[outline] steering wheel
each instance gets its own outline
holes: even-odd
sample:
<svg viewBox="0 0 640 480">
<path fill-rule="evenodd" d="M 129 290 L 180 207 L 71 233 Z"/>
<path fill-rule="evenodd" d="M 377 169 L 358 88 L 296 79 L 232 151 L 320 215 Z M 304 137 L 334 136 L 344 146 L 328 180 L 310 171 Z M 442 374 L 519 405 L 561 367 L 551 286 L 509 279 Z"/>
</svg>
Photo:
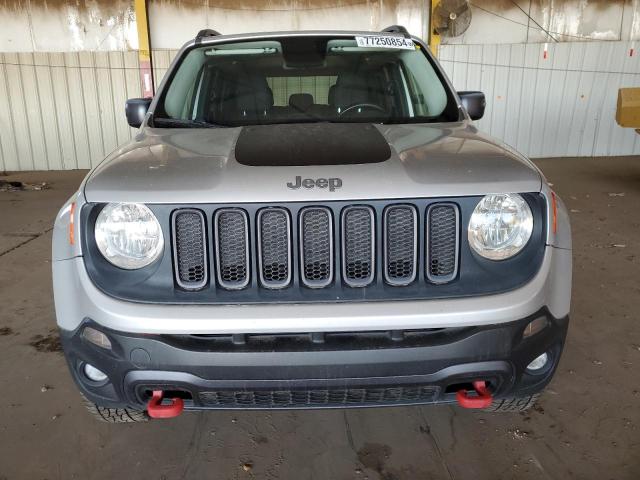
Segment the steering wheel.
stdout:
<svg viewBox="0 0 640 480">
<path fill-rule="evenodd" d="M 348 107 L 344 110 L 339 113 L 340 118 L 341 117 L 347 113 L 353 111 L 357 108 L 365 108 L 374 109 L 384 113 L 387 113 L 385 108 L 379 105 L 370 103 L 358 103 Z"/>
</svg>

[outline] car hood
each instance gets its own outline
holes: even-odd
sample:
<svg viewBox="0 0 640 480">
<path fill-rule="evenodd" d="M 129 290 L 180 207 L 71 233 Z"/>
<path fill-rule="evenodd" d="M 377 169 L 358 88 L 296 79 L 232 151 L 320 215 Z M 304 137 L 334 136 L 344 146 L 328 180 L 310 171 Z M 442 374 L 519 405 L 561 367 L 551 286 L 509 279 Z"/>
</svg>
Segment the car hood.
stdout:
<svg viewBox="0 0 640 480">
<path fill-rule="evenodd" d="M 371 162 L 371 142 L 357 130 L 351 138 L 343 135 L 336 141 L 335 124 L 308 124 L 308 130 L 280 125 L 280 134 L 271 136 L 273 126 L 201 129 L 162 129 L 144 128 L 131 143 L 114 152 L 89 174 L 83 189 L 88 202 L 201 203 L 279 202 L 466 196 L 496 193 L 541 191 L 541 174 L 531 162 L 508 147 L 478 132 L 472 124 L 463 122 L 452 124 L 367 125 L 384 140 L 376 144 L 387 153 Z M 238 142 L 244 129 L 243 157 L 238 161 Z M 299 139 L 305 135 L 315 139 L 314 145 Z M 279 152 L 289 160 L 277 162 Z M 266 144 L 251 145 L 253 138 Z M 292 161 L 298 151 L 300 161 Z M 318 156 L 313 151 L 325 153 Z"/>
</svg>

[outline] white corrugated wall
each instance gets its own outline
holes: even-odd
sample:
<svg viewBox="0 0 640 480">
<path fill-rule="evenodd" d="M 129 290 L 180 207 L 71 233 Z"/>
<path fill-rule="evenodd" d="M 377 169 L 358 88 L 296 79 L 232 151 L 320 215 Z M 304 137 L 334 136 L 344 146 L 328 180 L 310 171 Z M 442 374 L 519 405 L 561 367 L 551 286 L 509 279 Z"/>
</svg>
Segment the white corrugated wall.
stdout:
<svg viewBox="0 0 640 480">
<path fill-rule="evenodd" d="M 124 103 L 126 98 L 140 96 L 140 88 L 137 51 L 130 52 L 0 53 L 0 170 L 46 170 L 90 168 L 118 146 L 132 138 L 132 131 L 124 120 Z"/>
<path fill-rule="evenodd" d="M 634 130 L 620 128 L 615 121 L 618 88 L 640 86 L 640 58 L 637 53 L 631 56 L 632 42 L 605 41 L 601 42 L 577 42 L 546 44 L 456 45 L 443 45 L 440 49 L 440 60 L 457 90 L 481 90 L 487 95 L 487 108 L 485 116 L 478 124 L 479 128 L 532 157 L 591 156 L 606 156 L 640 154 L 640 143 Z"/>
<path fill-rule="evenodd" d="M 91 168 L 119 146 L 131 139 L 136 131 L 128 126 L 124 112 L 125 99 L 141 96 L 138 51 L 84 52 L 58 53 L 0 53 L 0 171 L 37 170 L 61 170 Z M 153 51 L 155 76 L 158 80 L 162 78 L 177 50 Z"/>
</svg>

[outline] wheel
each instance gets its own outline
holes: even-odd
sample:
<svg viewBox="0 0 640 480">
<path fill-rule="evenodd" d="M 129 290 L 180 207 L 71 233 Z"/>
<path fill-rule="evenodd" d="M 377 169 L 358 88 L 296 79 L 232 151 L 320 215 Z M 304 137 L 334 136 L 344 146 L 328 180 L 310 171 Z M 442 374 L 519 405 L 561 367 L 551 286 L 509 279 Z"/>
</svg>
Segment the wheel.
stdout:
<svg viewBox="0 0 640 480">
<path fill-rule="evenodd" d="M 521 397 L 512 397 L 498 400 L 494 400 L 492 404 L 483 411 L 490 412 L 523 412 L 533 407 L 540 396 L 540 393 Z"/>
<path fill-rule="evenodd" d="M 128 423 L 145 422 L 149 420 L 148 414 L 144 411 L 126 408 L 113 408 L 100 406 L 90 401 L 83 396 L 83 402 L 88 411 L 99 421 L 109 423 Z"/>
</svg>

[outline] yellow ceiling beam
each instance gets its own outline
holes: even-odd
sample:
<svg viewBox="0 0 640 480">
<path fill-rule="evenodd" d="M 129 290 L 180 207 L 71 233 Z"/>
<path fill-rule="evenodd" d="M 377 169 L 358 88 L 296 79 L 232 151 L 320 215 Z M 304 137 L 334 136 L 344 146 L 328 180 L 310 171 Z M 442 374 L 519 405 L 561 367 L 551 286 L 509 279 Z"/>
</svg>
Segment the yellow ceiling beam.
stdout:
<svg viewBox="0 0 640 480">
<path fill-rule="evenodd" d="M 442 2 L 439 0 L 430 0 L 431 7 L 429 17 L 429 45 L 430 49 L 434 56 L 438 57 L 438 52 L 441 41 L 441 37 L 437 32 L 435 28 L 434 19 L 435 19 L 434 14 L 436 7 Z"/>
<path fill-rule="evenodd" d="M 154 85 L 150 39 L 147 4 L 147 0 L 134 0 L 138 38 L 140 72 L 141 88 L 143 97 L 152 97 L 154 93 Z"/>
</svg>

